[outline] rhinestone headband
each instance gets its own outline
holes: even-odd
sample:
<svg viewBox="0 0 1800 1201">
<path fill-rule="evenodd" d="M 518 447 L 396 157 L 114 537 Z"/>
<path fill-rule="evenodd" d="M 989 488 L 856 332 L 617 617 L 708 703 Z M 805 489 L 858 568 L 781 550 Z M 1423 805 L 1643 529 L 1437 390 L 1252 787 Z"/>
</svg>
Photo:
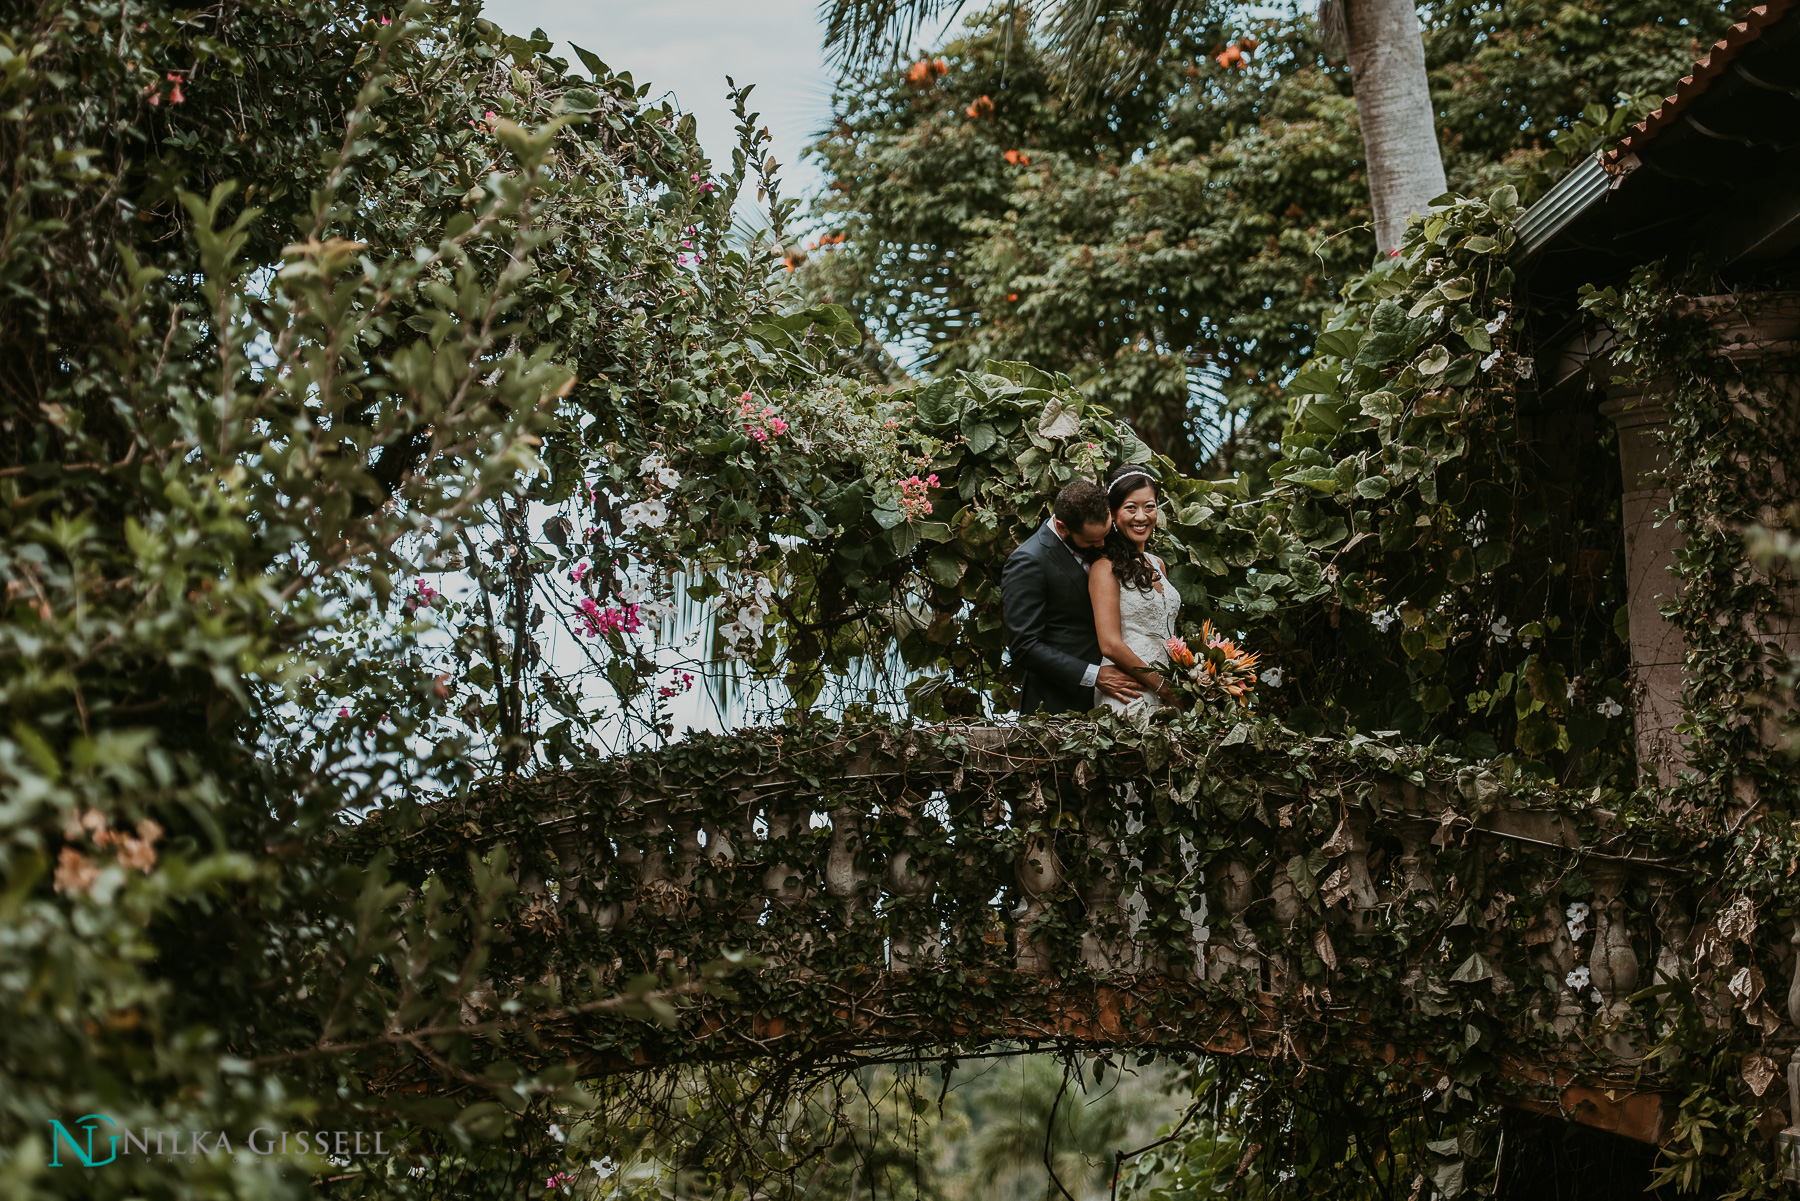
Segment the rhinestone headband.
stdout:
<svg viewBox="0 0 1800 1201">
<path fill-rule="evenodd" d="M 1109 488 L 1109 492 L 1128 480 L 1136 478 L 1142 478 L 1154 485 L 1154 478 L 1146 471 L 1133 471 L 1125 474 L 1115 479 Z"/>
</svg>

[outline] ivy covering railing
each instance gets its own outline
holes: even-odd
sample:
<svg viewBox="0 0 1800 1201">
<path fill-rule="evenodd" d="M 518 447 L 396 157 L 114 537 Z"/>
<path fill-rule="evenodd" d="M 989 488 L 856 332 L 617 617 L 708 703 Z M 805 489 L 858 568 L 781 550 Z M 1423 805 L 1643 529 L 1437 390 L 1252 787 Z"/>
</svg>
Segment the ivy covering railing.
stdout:
<svg viewBox="0 0 1800 1201">
<path fill-rule="evenodd" d="M 391 844 L 412 880 L 503 864 L 517 884 L 519 907 L 496 936 L 483 990 L 495 1007 L 518 986 L 611 990 L 642 974 L 694 969 L 727 949 L 755 954 L 762 966 L 734 978 L 735 1001 L 700 1001 L 664 1030 L 606 1016 L 537 1030 L 564 1050 L 579 1045 L 597 1071 L 801 1049 L 822 1053 L 1006 1039 L 1246 1053 L 1307 1063 L 1387 1061 L 1464 1100 L 1516 1092 L 1527 1099 L 1576 1077 L 1657 1080 L 1669 989 L 1692 989 L 1712 1022 L 1739 1006 L 1725 944 L 1750 933 L 1743 923 L 1694 928 L 1696 888 L 1674 853 L 1632 841 L 1585 797 L 1379 738 L 1318 739 L 1228 713 L 1132 727 L 1110 719 L 918 728 L 811 723 L 690 741 L 373 820 L 355 838 Z M 1773 1031 L 1782 1020 L 1759 999 L 1747 1011 Z"/>
</svg>

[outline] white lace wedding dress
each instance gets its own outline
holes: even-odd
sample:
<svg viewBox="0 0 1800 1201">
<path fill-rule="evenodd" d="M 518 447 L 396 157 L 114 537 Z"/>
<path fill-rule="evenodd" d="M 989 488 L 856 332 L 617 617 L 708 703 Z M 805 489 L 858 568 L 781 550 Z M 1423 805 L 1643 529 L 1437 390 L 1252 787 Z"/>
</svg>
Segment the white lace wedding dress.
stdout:
<svg viewBox="0 0 1800 1201">
<path fill-rule="evenodd" d="M 1161 560 L 1150 557 L 1161 587 L 1147 590 L 1120 586 L 1120 615 L 1122 640 L 1146 664 L 1161 675 L 1171 667 L 1165 640 L 1175 635 L 1180 604 L 1179 594 L 1167 577 Z M 1096 688 L 1096 701 L 1121 714 L 1136 709 L 1152 710 L 1164 707 L 1161 700 L 1146 690 L 1134 701 L 1127 704 L 1105 694 Z M 1113 659 L 1103 658 L 1103 665 L 1112 665 Z"/>
</svg>

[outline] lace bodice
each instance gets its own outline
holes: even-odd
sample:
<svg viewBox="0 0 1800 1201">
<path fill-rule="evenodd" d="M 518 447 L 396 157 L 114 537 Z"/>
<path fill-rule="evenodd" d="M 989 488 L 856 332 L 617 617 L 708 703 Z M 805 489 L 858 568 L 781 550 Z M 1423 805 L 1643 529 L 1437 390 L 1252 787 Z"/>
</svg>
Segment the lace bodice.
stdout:
<svg viewBox="0 0 1800 1201">
<path fill-rule="evenodd" d="M 1152 559 L 1152 565 L 1162 584 L 1162 590 L 1120 587 L 1120 609 L 1121 633 L 1125 643 L 1145 664 L 1158 669 L 1165 668 L 1169 662 L 1165 640 L 1176 633 L 1180 602 L 1179 594 L 1158 563 Z M 1124 705 L 1096 690 L 1098 699 L 1110 708 L 1123 711 Z M 1160 705 L 1156 698 L 1148 697 L 1151 705 Z M 1109 664 L 1114 661 L 1107 657 L 1103 662 Z"/>
</svg>

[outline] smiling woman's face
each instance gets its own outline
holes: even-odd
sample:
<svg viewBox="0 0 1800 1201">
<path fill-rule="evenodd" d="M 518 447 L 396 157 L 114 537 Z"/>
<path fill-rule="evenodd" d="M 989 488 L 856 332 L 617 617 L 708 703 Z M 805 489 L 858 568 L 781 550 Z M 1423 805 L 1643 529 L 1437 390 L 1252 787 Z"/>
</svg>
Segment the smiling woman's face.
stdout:
<svg viewBox="0 0 1800 1201">
<path fill-rule="evenodd" d="M 1113 513 L 1114 523 L 1140 550 L 1146 545 L 1158 522 L 1158 506 L 1155 490 L 1148 483 L 1127 494 Z"/>
</svg>

